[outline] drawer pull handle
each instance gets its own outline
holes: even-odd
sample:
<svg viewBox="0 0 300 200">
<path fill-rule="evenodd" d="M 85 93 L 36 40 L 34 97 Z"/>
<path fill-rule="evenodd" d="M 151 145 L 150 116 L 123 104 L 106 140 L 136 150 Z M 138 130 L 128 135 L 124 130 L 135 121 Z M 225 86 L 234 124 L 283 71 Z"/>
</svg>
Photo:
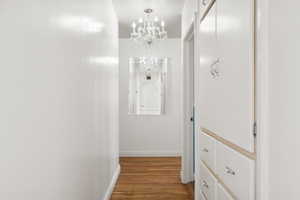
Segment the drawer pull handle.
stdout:
<svg viewBox="0 0 300 200">
<path fill-rule="evenodd" d="M 233 175 L 237 174 L 234 172 L 236 171 L 234 171 L 229 167 L 226 166 L 226 173 Z"/>
<path fill-rule="evenodd" d="M 206 181 L 203 180 L 202 182 L 202 186 L 208 189 L 209 187 L 209 186 Z"/>
<path fill-rule="evenodd" d="M 210 151 L 206 148 L 202 148 L 204 149 L 201 151 L 208 153 Z"/>
</svg>

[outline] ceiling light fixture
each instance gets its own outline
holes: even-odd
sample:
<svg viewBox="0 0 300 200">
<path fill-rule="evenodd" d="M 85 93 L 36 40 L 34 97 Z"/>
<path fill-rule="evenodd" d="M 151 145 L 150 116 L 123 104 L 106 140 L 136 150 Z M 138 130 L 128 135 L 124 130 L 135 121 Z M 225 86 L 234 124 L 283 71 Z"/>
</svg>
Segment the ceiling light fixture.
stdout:
<svg viewBox="0 0 300 200">
<path fill-rule="evenodd" d="M 167 39 L 167 32 L 165 29 L 165 23 L 164 21 L 159 19 L 157 16 L 153 17 L 152 15 L 153 11 L 153 9 L 149 8 L 144 10 L 145 16 L 136 21 L 132 22 L 132 28 L 131 39 L 138 42 L 146 45 L 147 46 L 151 46 L 155 41 Z"/>
</svg>

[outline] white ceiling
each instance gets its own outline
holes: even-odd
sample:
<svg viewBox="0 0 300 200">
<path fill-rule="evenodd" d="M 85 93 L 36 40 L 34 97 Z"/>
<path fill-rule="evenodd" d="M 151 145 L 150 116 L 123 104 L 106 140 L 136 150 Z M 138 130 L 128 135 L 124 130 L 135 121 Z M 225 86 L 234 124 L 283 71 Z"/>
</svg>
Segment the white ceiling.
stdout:
<svg viewBox="0 0 300 200">
<path fill-rule="evenodd" d="M 185 0 L 113 0 L 114 5 L 119 19 L 120 38 L 127 38 L 130 36 L 131 28 L 131 23 L 135 20 L 139 19 L 139 18 L 144 16 L 144 9 L 148 8 L 152 8 L 154 11 L 154 15 L 159 17 L 163 19 L 166 23 L 166 29 L 168 32 L 168 38 L 179 38 L 181 35 L 181 14 Z"/>
</svg>

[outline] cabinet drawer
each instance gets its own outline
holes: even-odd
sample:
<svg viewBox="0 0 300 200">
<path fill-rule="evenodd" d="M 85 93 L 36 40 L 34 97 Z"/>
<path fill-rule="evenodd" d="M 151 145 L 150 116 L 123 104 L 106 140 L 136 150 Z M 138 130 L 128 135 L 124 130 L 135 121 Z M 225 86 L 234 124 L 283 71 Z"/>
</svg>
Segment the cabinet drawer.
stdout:
<svg viewBox="0 0 300 200">
<path fill-rule="evenodd" d="M 212 170 L 215 170 L 215 140 L 211 137 L 203 133 L 201 133 L 199 144 L 200 144 L 200 159 L 206 163 Z"/>
<path fill-rule="evenodd" d="M 254 176 L 255 165 L 254 161 L 249 159 L 241 154 L 218 142 L 216 142 L 216 172 L 221 179 L 224 183 L 233 193 L 237 199 L 244 200 L 254 200 L 254 180 L 255 174 Z"/>
<path fill-rule="evenodd" d="M 209 8 L 211 3 L 213 3 L 214 0 L 198 0 L 199 9 L 200 17 L 201 19 L 202 17 Z"/>
<path fill-rule="evenodd" d="M 215 200 L 215 194 L 216 180 L 204 164 L 201 161 L 200 168 L 200 188 L 201 192 L 206 199 L 207 200 Z"/>
<path fill-rule="evenodd" d="M 217 200 L 234 200 L 231 196 L 222 186 L 223 185 L 218 184 L 217 187 Z"/>
</svg>

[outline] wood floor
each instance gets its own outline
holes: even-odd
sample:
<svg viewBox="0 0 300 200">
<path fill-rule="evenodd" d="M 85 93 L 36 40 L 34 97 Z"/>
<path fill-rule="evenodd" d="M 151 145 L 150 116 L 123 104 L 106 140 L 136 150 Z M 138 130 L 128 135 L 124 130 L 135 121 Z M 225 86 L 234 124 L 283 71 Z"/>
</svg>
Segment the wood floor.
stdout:
<svg viewBox="0 0 300 200">
<path fill-rule="evenodd" d="M 193 187 L 191 184 L 187 185 L 180 184 L 180 165 L 181 163 L 180 158 L 120 158 L 121 169 L 121 173 L 118 182 L 112 195 L 111 200 L 193 200 Z"/>
</svg>

